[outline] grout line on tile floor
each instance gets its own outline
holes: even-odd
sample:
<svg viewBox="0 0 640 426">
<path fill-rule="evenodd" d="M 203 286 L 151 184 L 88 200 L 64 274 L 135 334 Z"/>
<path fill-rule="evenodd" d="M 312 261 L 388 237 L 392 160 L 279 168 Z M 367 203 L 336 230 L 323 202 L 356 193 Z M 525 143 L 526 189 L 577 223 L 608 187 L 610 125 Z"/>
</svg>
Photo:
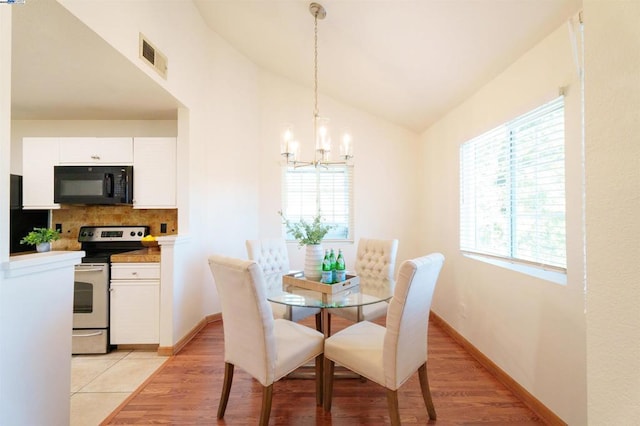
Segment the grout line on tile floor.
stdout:
<svg viewBox="0 0 640 426">
<path fill-rule="evenodd" d="M 76 357 L 84 357 L 81 361 L 72 362 L 72 378 L 75 370 L 77 375 L 81 368 L 86 369 L 85 373 L 88 377 L 85 382 L 82 377 L 76 377 L 75 381 L 81 381 L 81 383 L 72 383 L 72 388 L 78 388 L 70 393 L 71 409 L 71 426 L 99 423 L 127 398 L 162 366 L 169 357 L 159 356 L 154 352 L 144 351 L 127 350 L 124 354 L 120 353 L 115 356 L 115 352 L 124 352 L 126 351 L 114 351 L 108 354 L 85 357 L 81 355 Z M 148 363 L 153 366 L 149 374 L 137 381 L 130 382 L 128 376 L 123 379 L 132 390 L 108 389 L 108 387 L 116 388 L 123 385 L 122 380 L 115 375 L 109 376 L 107 372 L 116 367 L 116 369 L 131 362 Z M 107 373 L 107 389 L 92 390 L 89 386 L 93 383 L 99 385 L 98 381 L 105 378 Z M 113 363 L 107 362 L 105 367 L 100 367 L 100 361 L 104 362 L 112 359 Z M 91 360 L 96 360 L 96 366 L 91 366 Z M 122 365 L 121 361 L 128 361 Z"/>
</svg>

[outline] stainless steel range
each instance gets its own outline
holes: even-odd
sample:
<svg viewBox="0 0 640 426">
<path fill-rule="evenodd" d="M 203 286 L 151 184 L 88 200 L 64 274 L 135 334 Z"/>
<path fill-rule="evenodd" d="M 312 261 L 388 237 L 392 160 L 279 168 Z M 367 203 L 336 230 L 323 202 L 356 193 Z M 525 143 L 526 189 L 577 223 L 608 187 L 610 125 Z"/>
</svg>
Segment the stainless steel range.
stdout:
<svg viewBox="0 0 640 426">
<path fill-rule="evenodd" d="M 80 228 L 78 239 L 85 254 L 81 264 L 75 266 L 74 285 L 74 303 L 72 349 L 72 354 L 92 354 L 107 353 L 109 349 L 109 291 L 111 255 L 144 248 L 140 240 L 149 233 L 149 226 L 115 226 L 84 226 Z"/>
</svg>

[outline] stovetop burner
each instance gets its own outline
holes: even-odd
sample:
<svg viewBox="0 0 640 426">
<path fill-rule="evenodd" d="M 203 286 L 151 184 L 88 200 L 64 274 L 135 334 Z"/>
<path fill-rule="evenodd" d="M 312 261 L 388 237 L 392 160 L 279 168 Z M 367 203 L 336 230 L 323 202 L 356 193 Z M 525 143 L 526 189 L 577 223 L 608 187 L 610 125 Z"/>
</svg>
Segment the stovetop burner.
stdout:
<svg viewBox="0 0 640 426">
<path fill-rule="evenodd" d="M 86 254 L 81 263 L 110 263 L 110 255 L 141 249 L 144 247 L 141 242 L 142 238 L 149 233 L 149 226 L 128 226 L 112 225 L 110 226 L 81 226 L 79 233 L 78 240 L 81 244 L 81 250 L 84 250 Z"/>
</svg>

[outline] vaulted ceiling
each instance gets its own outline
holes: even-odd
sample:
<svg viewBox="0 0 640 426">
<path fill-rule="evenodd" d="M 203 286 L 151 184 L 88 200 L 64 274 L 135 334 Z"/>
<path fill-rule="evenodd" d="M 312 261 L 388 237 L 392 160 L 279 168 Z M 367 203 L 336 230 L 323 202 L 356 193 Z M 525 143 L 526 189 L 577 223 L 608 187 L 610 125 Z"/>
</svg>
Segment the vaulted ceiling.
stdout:
<svg viewBox="0 0 640 426">
<path fill-rule="evenodd" d="M 324 94 L 418 132 L 422 131 L 497 75 L 506 67 L 579 10 L 582 0 L 320 0 L 328 15 L 319 24 L 319 91 Z M 28 0 L 26 5 L 14 8 L 13 118 L 104 118 L 175 118 L 176 101 L 143 73 L 112 49 L 58 4 L 50 0 Z M 308 87 L 313 87 L 313 17 L 309 11 L 309 1 L 300 0 L 193 0 L 208 26 L 259 66 Z"/>
</svg>

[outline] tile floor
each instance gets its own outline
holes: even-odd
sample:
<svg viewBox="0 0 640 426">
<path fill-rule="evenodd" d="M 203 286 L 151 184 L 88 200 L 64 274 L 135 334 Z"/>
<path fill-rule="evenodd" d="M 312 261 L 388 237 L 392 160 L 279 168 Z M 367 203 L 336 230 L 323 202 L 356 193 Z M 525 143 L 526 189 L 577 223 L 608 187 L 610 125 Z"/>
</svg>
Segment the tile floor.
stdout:
<svg viewBox="0 0 640 426">
<path fill-rule="evenodd" d="M 76 355 L 72 356 L 71 375 L 71 426 L 97 426 L 153 373 L 169 358 L 159 355 L 154 351 L 122 350 L 117 350 L 103 355 Z"/>
</svg>

